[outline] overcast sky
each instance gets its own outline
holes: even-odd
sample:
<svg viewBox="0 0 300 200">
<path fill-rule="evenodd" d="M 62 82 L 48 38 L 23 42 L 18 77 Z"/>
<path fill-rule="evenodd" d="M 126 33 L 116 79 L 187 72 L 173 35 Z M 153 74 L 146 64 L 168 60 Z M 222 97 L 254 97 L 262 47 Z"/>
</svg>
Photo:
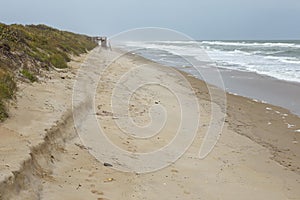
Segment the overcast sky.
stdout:
<svg viewBox="0 0 300 200">
<path fill-rule="evenodd" d="M 195 39 L 213 39 L 217 40 L 224 39 L 300 39 L 300 0 L 146 0 L 47 0 L 1 0 L 0 13 L 0 21 L 6 23 L 38 24 L 42 23 L 62 29 L 92 35 L 105 35 L 110 36 L 132 28 L 147 27 L 160 27 L 173 29 L 184 33 Z"/>
</svg>

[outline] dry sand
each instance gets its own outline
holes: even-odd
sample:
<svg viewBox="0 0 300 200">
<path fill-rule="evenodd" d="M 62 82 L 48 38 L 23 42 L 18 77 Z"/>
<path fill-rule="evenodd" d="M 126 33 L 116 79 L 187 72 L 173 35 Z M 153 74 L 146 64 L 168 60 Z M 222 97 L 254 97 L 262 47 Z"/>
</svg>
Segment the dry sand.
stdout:
<svg viewBox="0 0 300 200">
<path fill-rule="evenodd" d="M 207 88 L 203 82 L 181 72 L 193 87 L 198 99 L 201 114 L 199 128 L 197 135 L 189 149 L 178 160 L 159 170 L 148 173 L 136 173 L 119 171 L 113 168 L 126 168 L 127 155 L 117 154 L 111 164 L 115 167 L 106 167 L 89 153 L 90 148 L 83 146 L 74 127 L 72 108 L 72 92 L 77 70 L 81 65 L 87 68 L 95 66 L 98 70 L 95 75 L 103 75 L 99 82 L 95 103 L 96 110 L 94 114 L 109 139 L 121 148 L 131 152 L 150 152 L 167 144 L 178 127 L 178 105 L 174 98 L 173 94 L 161 87 L 142 87 L 130 100 L 129 114 L 135 122 L 141 126 L 149 123 L 148 109 L 154 104 L 158 103 L 166 108 L 170 120 L 158 135 L 149 139 L 136 141 L 121 131 L 114 122 L 121 116 L 115 116 L 116 110 L 111 109 L 111 95 L 116 84 L 125 73 L 140 65 L 149 64 L 154 68 L 140 73 L 165 74 L 159 78 L 170 80 L 177 88 L 182 88 L 182 83 L 173 80 L 174 75 L 172 70 L 134 55 L 123 56 L 108 66 L 112 59 L 121 52 L 106 52 L 97 48 L 88 54 L 71 63 L 71 70 L 66 72 L 51 72 L 49 79 L 42 83 L 29 84 L 21 84 L 16 105 L 11 107 L 11 118 L 2 124 L 0 128 L 0 199 L 92 199 L 99 200 L 108 199 L 112 200 L 127 199 L 300 199 L 300 149 L 298 141 L 300 141 L 300 119 L 285 109 L 262 103 L 238 96 L 227 94 L 227 106 L 225 122 L 220 139 L 210 154 L 205 159 L 199 159 L 198 154 L 210 121 L 212 105 L 217 105 L 222 96 L 217 97 L 216 102 L 211 102 Z M 133 78 L 142 81 L 143 77 L 128 74 Z M 136 161 L 136 167 L 143 167 L 141 162 Z M 102 141 L 97 141 L 101 147 L 107 145 Z M 165 159 L 167 155 L 160 155 L 159 159 Z M 86 124 L 83 118 L 82 124 Z M 225 111 L 220 108 L 219 112 Z"/>
</svg>

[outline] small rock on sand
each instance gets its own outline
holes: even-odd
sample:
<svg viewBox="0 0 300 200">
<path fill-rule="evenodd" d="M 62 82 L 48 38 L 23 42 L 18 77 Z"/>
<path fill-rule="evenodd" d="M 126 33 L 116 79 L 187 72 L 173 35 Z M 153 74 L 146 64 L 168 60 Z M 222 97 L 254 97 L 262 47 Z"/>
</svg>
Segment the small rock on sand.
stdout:
<svg viewBox="0 0 300 200">
<path fill-rule="evenodd" d="M 104 166 L 109 167 L 113 167 L 113 165 L 109 163 L 104 163 Z"/>
</svg>

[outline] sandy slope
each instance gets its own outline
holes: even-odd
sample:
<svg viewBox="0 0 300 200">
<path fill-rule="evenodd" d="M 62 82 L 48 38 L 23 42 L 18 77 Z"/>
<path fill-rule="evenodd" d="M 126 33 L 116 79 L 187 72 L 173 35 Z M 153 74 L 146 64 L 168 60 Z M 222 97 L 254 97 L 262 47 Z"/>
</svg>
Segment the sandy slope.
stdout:
<svg viewBox="0 0 300 200">
<path fill-rule="evenodd" d="M 121 107 L 112 108 L 112 97 L 118 81 L 123 80 L 122 85 L 130 86 L 130 80 L 135 79 L 134 84 L 142 83 L 146 76 L 153 75 L 159 80 L 167 80 L 179 89 L 186 86 L 176 78 L 178 73 L 136 56 L 129 55 L 123 56 L 112 63 L 111 62 L 120 52 L 108 52 L 95 49 L 87 57 L 83 63 L 84 69 L 90 78 L 85 81 L 93 83 L 94 78 L 101 75 L 95 98 L 95 111 L 83 103 L 94 90 L 87 84 L 79 95 L 83 102 L 75 102 L 78 113 L 86 113 L 82 119 L 76 122 L 77 130 L 81 128 L 93 136 L 95 129 L 88 114 L 93 114 L 105 134 L 114 144 L 131 153 L 111 152 L 111 146 L 103 140 L 96 140 L 99 149 L 92 149 L 89 145 L 83 146 L 74 128 L 71 109 L 72 88 L 75 76 L 73 72 L 51 74 L 52 79 L 46 83 L 28 86 L 20 92 L 18 107 L 12 110 L 13 116 L 1 126 L 0 155 L 1 167 L 0 199 L 149 199 L 300 199 L 300 164 L 299 133 L 294 131 L 300 129 L 300 119 L 283 109 L 236 96 L 228 95 L 228 100 L 225 123 L 220 139 L 211 153 L 204 159 L 198 159 L 199 149 L 204 140 L 204 133 L 208 129 L 211 116 L 211 106 L 215 105 L 219 113 L 225 112 L 216 104 L 219 102 L 210 102 L 204 83 L 182 73 L 193 87 L 198 98 L 200 119 L 199 128 L 191 146 L 180 159 L 157 171 L 146 173 L 136 173 L 148 166 L 156 166 L 159 161 L 167 160 L 173 154 L 160 154 L 148 163 L 139 162 L 139 156 L 131 167 L 129 162 L 136 152 L 150 152 L 165 146 L 172 139 L 180 121 L 178 101 L 174 100 L 174 95 L 165 88 L 151 85 L 142 87 L 131 96 L 129 103 L 129 114 L 135 123 L 141 126 L 148 125 L 152 121 L 148 114 L 152 106 L 158 104 L 167 109 L 168 121 L 158 134 L 148 139 L 135 139 L 125 134 L 115 123 L 122 118 Z M 104 151 L 100 157 L 114 166 L 106 167 L 88 152 L 94 153 L 98 150 Z M 135 67 L 147 64 L 142 70 L 134 71 Z M 180 90 L 184 97 L 191 98 L 190 94 Z M 158 110 L 152 110 L 152 114 L 159 118 Z M 160 126 L 160 121 L 153 120 L 154 125 Z M 80 63 L 73 63 L 74 71 Z M 191 118 L 187 125 L 193 126 Z M 123 172 L 115 169 L 130 171 L 136 172 Z M 70 79 L 60 79 L 61 75 Z M 19 171 L 12 175 L 10 171 Z M 132 127 L 124 125 L 124 129 Z M 189 135 L 189 127 L 185 133 Z"/>
</svg>

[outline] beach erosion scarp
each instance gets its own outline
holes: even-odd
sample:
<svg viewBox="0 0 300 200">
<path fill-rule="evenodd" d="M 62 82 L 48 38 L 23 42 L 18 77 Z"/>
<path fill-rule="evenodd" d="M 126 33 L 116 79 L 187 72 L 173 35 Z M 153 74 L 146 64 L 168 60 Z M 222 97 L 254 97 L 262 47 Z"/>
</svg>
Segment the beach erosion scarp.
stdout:
<svg viewBox="0 0 300 200">
<path fill-rule="evenodd" d="M 0 155 L 1 161 L 0 199 L 156 199 L 202 199 L 274 199 L 299 199 L 300 173 L 300 156 L 299 139 L 300 119 L 285 109 L 227 93 L 226 108 L 217 110 L 224 114 L 224 125 L 216 145 L 207 157 L 199 159 L 199 148 L 203 142 L 212 117 L 212 105 L 218 106 L 218 101 L 212 102 L 208 88 L 204 82 L 179 71 L 158 64 L 138 56 L 116 50 L 108 51 L 97 47 L 86 55 L 70 63 L 70 70 L 50 73 L 51 79 L 43 83 L 25 84 L 19 86 L 23 89 L 18 92 L 17 105 L 11 109 L 11 117 L 1 125 Z M 112 96 L 115 94 L 119 103 L 122 96 L 114 93 L 120 82 L 124 85 L 143 82 L 147 75 L 169 80 L 175 87 L 182 88 L 182 82 L 174 82 L 176 76 L 184 77 L 192 87 L 199 106 L 200 121 L 196 134 L 188 149 L 175 161 L 159 169 L 145 173 L 133 172 L 127 162 L 133 156 L 137 163 L 132 166 L 143 171 L 147 166 L 156 166 L 156 160 L 152 160 L 144 165 L 138 161 L 137 152 L 151 152 L 166 146 L 172 139 L 180 121 L 180 107 L 173 94 L 163 87 L 149 85 L 138 88 L 129 99 L 129 104 L 121 105 L 128 108 L 125 114 L 122 107 L 112 107 Z M 72 108 L 72 96 L 74 101 L 74 84 L 81 78 L 77 74 L 80 70 L 86 73 L 87 77 L 100 76 L 94 97 L 95 109 L 93 114 L 106 136 L 112 143 L 125 150 L 129 154 L 117 154 L 107 149 L 102 154 L 103 160 L 96 159 L 92 149 L 78 135 L 78 128 L 83 127 L 88 118 L 82 118 L 82 122 L 73 121 L 74 112 L 85 112 L 84 108 L 91 109 L 84 103 L 89 98 L 82 98 L 83 103 L 76 101 Z M 148 139 L 137 139 L 124 133 L 117 121 L 128 114 L 135 124 L 146 126 L 152 121 L 148 114 L 159 110 L 150 110 L 154 104 L 166 108 L 167 121 L 162 129 L 155 126 L 162 125 L 158 122 L 152 128 L 159 133 Z M 169 155 L 161 154 L 157 160 L 167 159 Z M 146 66 L 146 70 L 134 71 L 140 66 Z M 103 161 L 108 161 L 112 167 L 104 166 Z M 100 140 L 98 144 L 105 147 L 106 143 Z M 86 91 L 94 92 L 92 88 L 85 88 Z M 191 95 L 181 91 L 184 97 Z M 89 68 L 98 71 L 88 71 Z"/>
</svg>

